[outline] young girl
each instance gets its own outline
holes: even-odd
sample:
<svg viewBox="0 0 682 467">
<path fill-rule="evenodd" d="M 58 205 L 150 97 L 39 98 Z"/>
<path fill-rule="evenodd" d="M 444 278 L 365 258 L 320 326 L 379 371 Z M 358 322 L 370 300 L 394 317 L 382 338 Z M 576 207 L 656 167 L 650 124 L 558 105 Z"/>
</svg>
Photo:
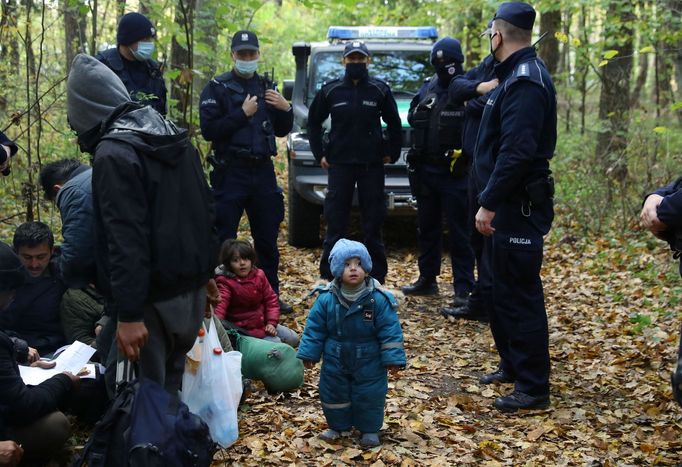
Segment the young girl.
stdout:
<svg viewBox="0 0 682 467">
<path fill-rule="evenodd" d="M 309 314 L 297 356 L 304 361 L 305 368 L 311 368 L 323 357 L 319 386 L 320 400 L 329 428 L 319 436 L 325 440 L 333 440 L 353 427 L 361 432 L 360 445 L 367 447 L 379 446 L 380 442 L 378 432 L 383 423 L 385 401 L 387 390 L 387 369 L 393 373 L 406 365 L 406 359 L 403 347 L 403 336 L 396 311 L 397 303 L 390 293 L 380 288 L 380 283 L 368 276 L 373 263 L 365 246 L 358 242 L 342 239 L 333 246 L 329 260 L 334 280 L 327 285 L 316 289 L 320 294 Z"/>
<path fill-rule="evenodd" d="M 223 243 L 220 253 L 220 260 L 221 264 L 216 270 L 216 282 L 219 290 L 221 301 L 216 307 L 215 314 L 219 319 L 228 321 L 243 330 L 251 336 L 277 342 L 284 342 L 294 347 L 298 345 L 299 337 L 295 332 L 286 327 L 279 324 L 280 309 L 277 296 L 270 285 L 263 271 L 255 266 L 256 254 L 250 243 L 242 240 L 228 239 Z"/>
</svg>

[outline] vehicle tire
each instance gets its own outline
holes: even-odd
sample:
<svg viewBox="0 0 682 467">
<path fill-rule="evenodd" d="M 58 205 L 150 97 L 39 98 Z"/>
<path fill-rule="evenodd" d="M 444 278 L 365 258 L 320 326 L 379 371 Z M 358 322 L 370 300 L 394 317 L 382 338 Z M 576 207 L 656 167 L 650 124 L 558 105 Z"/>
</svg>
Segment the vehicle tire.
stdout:
<svg viewBox="0 0 682 467">
<path fill-rule="evenodd" d="M 300 196 L 294 187 L 292 182 L 289 179 L 288 198 L 288 244 L 295 247 L 315 247 L 321 245 L 320 236 L 320 230 L 322 207 L 309 202 Z"/>
</svg>

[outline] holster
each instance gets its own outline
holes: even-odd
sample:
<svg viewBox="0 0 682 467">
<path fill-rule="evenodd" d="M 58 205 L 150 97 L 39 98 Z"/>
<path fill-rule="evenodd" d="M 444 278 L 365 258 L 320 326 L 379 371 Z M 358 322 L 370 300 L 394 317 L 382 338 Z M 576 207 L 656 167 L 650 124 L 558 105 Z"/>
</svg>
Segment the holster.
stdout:
<svg viewBox="0 0 682 467">
<path fill-rule="evenodd" d="M 554 181 L 553 177 L 549 176 L 548 177 L 536 179 L 525 185 L 524 190 L 525 199 L 529 200 L 532 205 L 540 205 L 552 199 L 553 199 L 555 192 Z"/>
<path fill-rule="evenodd" d="M 226 173 L 227 168 L 227 164 L 225 160 L 216 158 L 214 154 L 211 155 L 206 158 L 212 168 L 209 177 L 211 187 L 217 187 L 221 185 Z"/>
</svg>

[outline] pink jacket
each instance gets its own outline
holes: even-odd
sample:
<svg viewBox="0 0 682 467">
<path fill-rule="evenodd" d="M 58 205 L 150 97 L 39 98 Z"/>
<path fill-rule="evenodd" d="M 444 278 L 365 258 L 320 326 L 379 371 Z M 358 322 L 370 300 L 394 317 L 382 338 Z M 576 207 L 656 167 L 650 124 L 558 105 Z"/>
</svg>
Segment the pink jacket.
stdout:
<svg viewBox="0 0 682 467">
<path fill-rule="evenodd" d="M 265 327 L 268 323 L 276 327 L 279 321 L 280 313 L 278 298 L 269 283 L 263 271 L 254 266 L 246 278 L 240 278 L 221 267 L 217 269 L 216 282 L 220 293 L 221 301 L 215 309 L 215 315 L 234 324 L 246 330 L 249 335 L 259 338 L 265 337 Z"/>
</svg>

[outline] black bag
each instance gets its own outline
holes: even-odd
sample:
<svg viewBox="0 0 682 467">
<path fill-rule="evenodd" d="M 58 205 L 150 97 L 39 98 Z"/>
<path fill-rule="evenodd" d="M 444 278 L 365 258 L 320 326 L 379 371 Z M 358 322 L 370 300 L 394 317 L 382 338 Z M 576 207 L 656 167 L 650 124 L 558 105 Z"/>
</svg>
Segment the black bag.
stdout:
<svg viewBox="0 0 682 467">
<path fill-rule="evenodd" d="M 148 380 L 122 383 L 119 387 L 118 395 L 104 416 L 97 424 L 74 466 L 103 467 L 139 466 L 188 467 L 197 467 L 210 466 L 216 446 L 210 437 L 208 426 L 197 416 L 191 413 L 185 404 L 167 392 L 157 383 Z"/>
</svg>

